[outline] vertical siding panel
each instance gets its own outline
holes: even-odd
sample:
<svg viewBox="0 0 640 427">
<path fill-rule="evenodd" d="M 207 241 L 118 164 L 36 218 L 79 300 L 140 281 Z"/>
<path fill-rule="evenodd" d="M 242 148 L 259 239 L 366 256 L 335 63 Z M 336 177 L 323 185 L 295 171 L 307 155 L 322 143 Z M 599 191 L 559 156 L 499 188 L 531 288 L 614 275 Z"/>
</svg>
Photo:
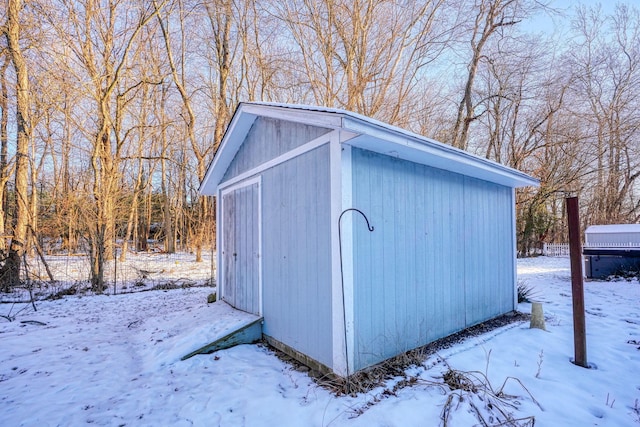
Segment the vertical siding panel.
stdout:
<svg viewBox="0 0 640 427">
<path fill-rule="evenodd" d="M 468 210 L 465 227 L 469 244 L 467 250 L 467 259 L 471 261 L 465 266 L 467 292 L 472 298 L 467 301 L 467 325 L 472 325 L 512 309 L 513 289 L 513 277 L 510 266 L 513 262 L 511 219 L 511 202 L 510 189 L 470 178 L 465 179 L 466 202 L 472 208 Z"/>
<path fill-rule="evenodd" d="M 448 267 L 446 275 L 447 279 L 444 283 L 448 283 L 447 313 L 444 314 L 446 324 L 445 335 L 454 332 L 464 327 L 464 305 L 466 297 L 464 286 L 464 267 L 466 252 L 459 249 L 467 239 L 464 233 L 464 201 L 462 188 L 463 179 L 460 175 L 445 173 L 446 179 L 443 186 L 446 197 L 442 203 L 449 206 L 448 212 L 449 223 L 448 232 L 441 244 L 447 248 L 443 262 Z"/>
<path fill-rule="evenodd" d="M 307 292 L 301 292 L 301 298 L 308 298 L 307 302 L 300 300 L 298 304 L 300 308 L 299 316 L 302 316 L 308 301 L 318 301 L 317 285 L 317 281 L 307 279 L 314 276 L 314 267 L 315 263 L 306 263 L 306 265 L 301 263 L 296 266 L 299 268 L 298 275 L 299 279 L 298 286 L 307 286 Z M 312 253 L 308 236 L 312 236 L 313 228 L 311 221 L 315 204 L 307 203 L 300 203 L 298 210 L 303 217 L 301 220 L 305 235 L 299 237 L 299 250 L 301 253 L 308 254 Z M 308 326 L 307 333 L 303 332 L 303 327 L 298 332 L 303 338 L 305 348 L 310 348 L 318 335 L 318 322 L 313 322 Z M 312 177 L 315 177 L 314 158 L 307 156 L 302 156 L 298 164 L 298 173 L 302 171 Z M 306 194 L 314 194 L 314 179 L 305 179 L 301 184 L 302 190 Z M 299 134 L 296 138 L 300 138 Z"/>
<path fill-rule="evenodd" d="M 381 356 L 377 353 L 383 348 L 386 334 L 385 327 L 385 313 L 388 290 L 383 277 L 385 270 L 385 240 L 383 236 L 388 233 L 388 225 L 386 221 L 383 184 L 382 174 L 372 172 L 384 167 L 380 157 L 370 157 L 366 159 L 370 167 L 354 168 L 354 182 L 359 182 L 354 187 L 354 205 L 366 207 L 365 212 L 375 229 L 373 233 L 369 233 L 364 227 L 354 227 L 355 242 L 365 242 L 353 245 L 358 255 L 353 257 L 356 264 L 354 282 L 363 286 L 355 286 L 357 292 L 361 291 L 362 298 L 354 297 L 355 310 L 359 314 L 355 319 L 356 366 L 368 365 Z M 369 252 L 369 256 L 365 257 L 361 254 Z"/>
<path fill-rule="evenodd" d="M 263 278 L 264 288 L 263 299 L 265 320 L 264 333 L 328 366 L 332 366 L 333 354 L 331 331 L 331 253 L 329 171 L 329 145 L 325 145 L 265 171 L 263 175 L 263 239 L 265 250 L 263 256 Z"/>
<path fill-rule="evenodd" d="M 287 163 L 285 181 L 292 184 L 285 186 L 286 196 L 286 204 L 289 209 L 288 214 L 284 219 L 285 223 L 293 224 L 298 233 L 284 233 L 287 237 L 286 245 L 284 249 L 286 256 L 284 263 L 286 269 L 290 275 L 290 285 L 288 290 L 291 294 L 291 301 L 288 308 L 293 314 L 293 319 L 301 319 L 300 315 L 302 308 L 300 306 L 301 300 L 300 295 L 301 291 L 300 282 L 300 267 L 298 263 L 298 259 L 296 255 L 300 254 L 299 241 L 304 237 L 298 234 L 302 232 L 300 225 L 304 223 L 304 216 L 299 210 L 296 198 L 297 192 L 300 188 L 302 182 L 301 177 L 297 176 L 297 166 L 302 161 L 301 157 Z M 292 323 L 290 327 L 289 338 L 294 343 L 294 347 L 301 348 L 304 337 L 301 336 L 300 331 L 301 326 L 299 321 Z"/>
<path fill-rule="evenodd" d="M 443 256 L 441 244 L 443 233 L 443 216 L 441 198 L 441 189 L 437 179 L 436 170 L 425 168 L 424 172 L 426 191 L 427 205 L 424 212 L 429 221 L 429 235 L 428 246 L 431 257 L 425 261 L 428 272 L 425 291 L 426 297 L 429 303 L 428 306 L 431 310 L 427 315 L 431 320 L 430 325 L 432 329 L 428 339 L 436 339 L 439 333 L 443 330 L 444 320 L 444 314 L 443 293 L 436 294 L 436 282 L 440 276 L 438 270 L 443 269 Z"/>
<path fill-rule="evenodd" d="M 404 221 L 404 242 L 403 249 L 401 253 L 403 258 L 402 267 L 405 278 L 404 283 L 404 290 L 405 294 L 401 299 L 405 307 L 406 315 L 400 314 L 400 325 L 401 331 L 407 330 L 411 331 L 410 335 L 417 336 L 422 334 L 417 320 L 416 287 L 416 252 L 419 250 L 417 246 L 418 240 L 415 235 L 420 234 L 415 222 L 416 211 L 423 208 L 416 203 L 415 170 L 417 165 L 414 163 L 408 163 L 402 170 L 402 180 L 406 182 L 407 189 L 404 196 L 401 215 Z M 407 345 L 412 346 L 418 341 L 412 338 L 409 338 Z"/>
<path fill-rule="evenodd" d="M 355 356 L 354 363 L 357 365 L 362 362 L 360 356 L 363 343 L 357 339 L 363 336 L 368 336 L 373 326 L 372 320 L 373 316 L 372 311 L 372 287 L 366 285 L 362 286 L 354 287 L 353 296 L 354 301 L 362 301 L 362 304 L 354 304 L 354 336 Z M 375 231 L 380 232 L 379 224 L 375 224 L 376 213 L 373 210 L 371 200 L 363 197 L 363 193 L 367 195 L 370 190 L 370 176 L 364 168 L 352 169 L 353 176 L 352 181 L 360 182 L 359 186 L 352 185 L 352 199 L 361 201 L 359 204 L 354 202 L 354 207 L 361 209 L 374 224 Z M 353 227 L 353 241 L 363 241 L 362 245 L 353 245 L 353 259 L 365 265 L 372 266 L 371 257 L 374 250 L 367 250 L 360 247 L 366 245 L 366 240 L 359 227 Z M 353 283 L 366 283 L 369 279 L 366 274 L 360 274 L 360 270 L 353 268 Z"/>
<path fill-rule="evenodd" d="M 493 286 L 489 285 L 490 289 L 487 293 L 488 297 L 494 302 L 493 309 L 487 314 L 494 316 L 502 313 L 509 309 L 505 309 L 505 301 L 513 296 L 509 291 L 509 286 L 506 272 L 504 267 L 511 264 L 513 255 L 510 250 L 512 237 L 511 236 L 509 222 L 504 222 L 507 218 L 504 211 L 510 208 L 510 205 L 504 205 L 506 189 L 493 189 L 491 185 L 487 183 L 486 190 L 488 194 L 495 193 L 493 206 L 488 206 L 486 211 L 491 213 L 491 217 L 486 218 L 486 222 L 491 225 L 485 231 L 496 236 L 496 242 L 502 242 L 499 244 L 491 245 L 496 248 L 493 256 L 493 270 L 491 267 L 490 255 L 485 251 L 486 255 L 483 261 L 485 266 L 484 272 L 487 283 L 489 283 L 492 269 L 497 279 Z M 511 238 L 508 242 L 505 239 Z"/>
<path fill-rule="evenodd" d="M 457 194 L 453 187 L 454 183 L 453 177 L 443 171 L 438 171 L 438 175 L 440 190 L 440 207 L 444 225 L 442 237 L 440 241 L 442 253 L 441 262 L 441 266 L 436 267 L 439 274 L 436 278 L 435 287 L 435 291 L 436 295 L 443 291 L 443 310 L 442 314 L 443 326 L 441 333 L 447 334 L 456 329 L 459 314 L 455 310 L 455 301 L 458 294 L 455 272 L 455 267 L 456 259 L 451 257 L 459 257 L 463 256 L 462 251 L 455 252 L 452 239 L 455 239 L 457 226 L 456 217 L 459 213 L 459 205 L 457 201 Z M 443 289 L 438 284 L 442 284 Z"/>
<path fill-rule="evenodd" d="M 274 191 L 280 192 L 280 183 L 284 181 L 284 168 L 278 167 L 270 170 L 263 175 L 263 222 L 265 226 L 263 232 L 263 243 L 264 247 L 263 260 L 263 306 L 265 318 L 264 332 L 269 334 L 269 330 L 280 331 L 285 321 L 283 310 L 283 304 L 279 304 L 279 293 L 282 292 L 282 287 L 279 283 L 284 274 L 283 255 L 279 248 L 284 247 L 284 234 L 279 232 L 284 222 L 285 201 L 281 193 L 279 200 L 274 197 Z"/>
<path fill-rule="evenodd" d="M 360 369 L 407 350 L 463 329 L 467 323 L 487 320 L 495 312 L 506 312 L 503 302 L 510 298 L 508 278 L 512 264 L 509 251 L 500 247 L 511 240 L 511 225 L 503 223 L 511 210 L 510 189 L 448 172 L 356 149 L 352 149 L 354 206 L 362 207 L 377 229 L 367 237 L 360 227 L 354 226 L 354 312 L 356 347 L 355 368 Z"/>
<path fill-rule="evenodd" d="M 309 278 L 317 278 L 316 262 L 297 263 L 298 270 L 298 286 L 307 288 L 306 292 L 301 292 L 300 296 L 301 300 L 298 302 L 299 308 L 299 318 L 304 319 L 309 301 L 320 301 L 322 297 L 318 291 L 318 280 L 309 280 Z M 316 203 L 304 203 L 298 198 L 299 207 L 297 209 L 303 216 L 302 220 L 304 235 L 298 237 L 299 247 L 300 254 L 310 254 L 314 253 L 313 243 L 309 237 L 313 235 L 315 217 L 318 213 Z M 316 183 L 317 181 L 317 172 L 316 168 L 317 160 L 312 156 L 302 156 L 298 162 L 296 174 L 303 173 L 314 178 L 302 180 L 301 189 L 305 195 L 313 195 L 317 193 Z M 311 348 L 318 345 L 317 340 L 321 331 L 319 329 L 320 323 L 316 321 L 308 325 L 308 329 L 301 328 L 298 332 L 303 339 L 305 348 Z M 300 134 L 298 138 L 304 137 Z M 329 282 L 324 285 L 328 286 Z"/>
<path fill-rule="evenodd" d="M 364 336 L 365 349 L 367 358 L 365 363 L 369 364 L 379 356 L 379 349 L 384 346 L 386 318 L 385 313 L 386 308 L 387 288 L 394 285 L 387 282 L 385 277 L 386 263 L 389 259 L 385 246 L 387 242 L 386 236 L 390 225 L 385 211 L 386 207 L 388 192 L 385 192 L 383 174 L 375 172 L 384 170 L 385 166 L 383 157 L 371 156 L 368 159 L 367 171 L 370 175 L 371 183 L 371 189 L 376 192 L 369 194 L 364 194 L 365 199 L 373 196 L 375 202 L 374 207 L 380 232 L 375 235 L 375 251 L 373 257 L 375 275 L 371 275 L 368 281 L 371 287 L 372 313 L 370 336 Z"/>
<path fill-rule="evenodd" d="M 258 219 L 258 216 L 253 201 L 253 197 L 256 192 L 257 187 L 252 185 L 247 188 L 246 195 L 247 217 L 248 218 L 246 230 L 246 251 L 247 263 L 246 267 L 247 282 L 251 286 L 246 286 L 247 290 L 245 297 L 248 309 L 250 311 L 255 313 L 255 305 L 254 294 L 255 284 L 257 279 L 254 275 L 255 260 L 254 253 L 254 239 L 258 237 L 256 233 L 253 231 Z"/>
<path fill-rule="evenodd" d="M 299 146 L 331 131 L 330 129 L 297 123 L 283 121 L 265 117 L 258 117 L 224 176 L 223 181 L 228 180 L 265 162 L 281 155 Z"/>
<path fill-rule="evenodd" d="M 223 232 L 224 236 L 223 251 L 224 272 L 223 297 L 226 301 L 233 305 L 235 304 L 234 290 L 234 286 L 236 274 L 235 273 L 236 266 L 232 254 L 235 249 L 235 232 L 234 209 L 234 199 L 232 194 L 224 195 L 224 217 Z"/>
<path fill-rule="evenodd" d="M 469 278 L 467 289 L 466 314 L 466 324 L 473 324 L 473 321 L 477 316 L 476 312 L 479 295 L 476 280 L 471 278 L 477 277 L 481 274 L 476 261 L 476 252 L 472 247 L 471 243 L 477 239 L 479 228 L 483 225 L 477 220 L 477 216 L 481 211 L 480 207 L 478 204 L 477 189 L 473 188 L 473 183 L 465 179 L 465 197 L 467 201 L 467 211 L 465 217 L 465 234 L 469 242 L 466 255 L 465 272 L 465 276 Z"/>
<path fill-rule="evenodd" d="M 248 241 L 250 237 L 249 232 L 250 223 L 252 218 L 248 205 L 249 188 L 245 187 L 238 191 L 240 202 L 240 208 L 241 212 L 235 213 L 243 220 L 238 222 L 238 227 L 240 235 L 238 253 L 238 265 L 240 273 L 238 292 L 239 306 L 248 311 L 249 300 L 248 295 L 251 285 L 249 274 L 250 259 L 247 258 L 249 254 Z"/>
<path fill-rule="evenodd" d="M 425 315 L 427 331 L 426 337 L 427 341 L 434 339 L 438 327 L 437 323 L 439 320 L 437 310 L 440 305 L 436 303 L 434 292 L 435 287 L 434 284 L 435 270 L 433 266 L 437 265 L 436 258 L 439 252 L 436 247 L 436 230 L 440 228 L 436 226 L 435 217 L 435 200 L 434 179 L 432 179 L 432 169 L 422 168 L 422 172 L 420 176 L 422 180 L 423 186 L 424 201 L 422 213 L 426 224 L 425 237 L 425 251 L 421 269 L 423 272 L 423 290 L 424 306 L 426 311 Z"/>
<path fill-rule="evenodd" d="M 251 215 L 248 206 L 248 198 L 249 192 L 247 187 L 238 190 L 240 202 L 240 212 L 238 216 L 243 219 L 238 224 L 240 236 L 240 247 L 238 251 L 238 263 L 240 274 L 238 291 L 239 301 L 239 306 L 248 311 L 249 300 L 248 299 L 248 293 L 251 286 L 249 274 L 249 270 L 250 259 L 247 259 L 248 255 L 249 225 L 250 227 Z"/>
<path fill-rule="evenodd" d="M 516 254 L 516 248 L 514 247 L 515 231 L 512 227 L 516 220 L 513 217 L 515 202 L 513 198 L 514 190 L 507 188 L 503 188 L 499 212 L 501 217 L 499 228 L 502 232 L 501 239 L 505 239 L 505 244 L 503 250 L 501 251 L 502 259 L 499 265 L 501 274 L 499 283 L 503 283 L 504 289 L 497 297 L 502 299 L 503 304 L 500 308 L 500 312 L 507 312 L 515 309 L 514 303 L 516 292 L 516 273 L 514 269 L 510 269 L 501 266 L 513 265 Z M 508 244 L 506 244 L 506 239 L 510 239 Z"/>
<path fill-rule="evenodd" d="M 454 291 L 453 275 L 451 271 L 452 265 L 449 261 L 452 255 L 451 250 L 451 239 L 453 236 L 453 214 L 452 210 L 455 209 L 455 201 L 448 185 L 442 179 L 447 177 L 440 171 L 438 171 L 440 196 L 439 203 L 440 214 L 442 219 L 443 225 L 442 235 L 439 241 L 442 254 L 440 258 L 440 265 L 435 268 L 438 273 L 435 280 L 435 287 L 436 298 L 441 291 L 442 293 L 442 304 L 443 310 L 441 314 L 443 323 L 441 333 L 447 333 L 454 328 L 454 315 L 451 311 L 451 305 L 452 295 Z M 440 289 L 437 283 L 442 283 L 445 289 Z"/>
<path fill-rule="evenodd" d="M 426 298 L 427 281 L 426 262 L 428 258 L 427 251 L 427 235 L 429 229 L 426 212 L 428 208 L 425 196 L 426 187 L 424 177 L 424 169 L 416 166 L 414 169 L 413 184 L 413 195 L 417 208 L 411 210 L 411 219 L 415 225 L 414 244 L 413 268 L 414 272 L 413 276 L 414 298 L 414 313 L 416 325 L 419 331 L 419 337 L 428 337 L 429 319 L 420 315 L 427 309 L 428 302 Z"/>
<path fill-rule="evenodd" d="M 241 190 L 238 190 L 233 193 L 234 195 L 235 207 L 234 216 L 236 219 L 234 222 L 236 241 L 236 245 L 234 249 L 234 261 L 236 273 L 235 296 L 234 305 L 241 309 L 245 307 L 244 295 L 245 283 L 245 273 L 244 275 L 245 266 L 242 255 L 243 254 L 245 242 L 244 242 L 247 217 L 244 201 L 244 197 L 245 192 Z"/>
<path fill-rule="evenodd" d="M 504 305 L 505 298 L 503 294 L 505 281 L 504 269 L 500 267 L 506 265 L 503 256 L 505 252 L 505 241 L 500 245 L 496 245 L 496 251 L 493 257 L 495 259 L 494 272 L 495 283 L 491 285 L 485 281 L 485 303 L 487 307 L 494 307 L 486 314 L 491 315 L 496 315 L 501 313 Z M 507 228 L 505 223 L 501 223 L 504 217 L 498 208 L 502 206 L 503 196 L 504 192 L 495 190 L 494 203 L 490 204 L 486 204 L 485 222 L 487 226 L 484 231 L 493 235 L 498 239 L 503 233 L 502 229 Z M 482 260 L 483 268 L 483 278 L 488 279 L 491 274 L 487 251 L 485 250 L 485 255 Z M 485 183 L 485 191 L 490 195 L 492 192 L 491 184 Z M 491 200 L 487 196 L 485 200 Z"/>
<path fill-rule="evenodd" d="M 389 221 L 393 228 L 393 240 L 389 243 L 395 257 L 394 263 L 388 266 L 391 273 L 395 280 L 394 286 L 390 289 L 393 293 L 394 297 L 390 302 L 391 308 L 393 313 L 389 323 L 389 328 L 385 337 L 387 341 L 386 348 L 392 348 L 397 344 L 393 342 L 395 338 L 402 334 L 403 329 L 403 320 L 406 313 L 406 272 L 405 268 L 406 252 L 406 226 L 405 217 L 406 204 L 405 206 L 407 188 L 403 185 L 404 183 L 403 171 L 399 162 L 393 162 L 393 178 L 391 192 L 393 195 L 394 202 L 390 210 L 392 213 Z"/>
<path fill-rule="evenodd" d="M 444 334 L 453 329 L 453 315 L 450 309 L 453 289 L 452 276 L 450 269 L 451 265 L 448 260 L 451 256 L 450 250 L 451 246 L 452 228 L 452 204 L 454 201 L 445 180 L 446 177 L 442 171 L 436 171 L 437 187 L 437 192 L 436 207 L 441 229 L 438 234 L 438 239 L 439 253 L 436 259 L 436 263 L 433 267 L 435 271 L 434 284 L 434 293 L 436 300 L 440 302 L 439 319 L 440 328 L 438 335 Z"/>
<path fill-rule="evenodd" d="M 419 235 L 421 234 L 421 229 L 416 222 L 416 212 L 424 208 L 417 203 L 416 196 L 416 164 L 410 163 L 406 171 L 406 178 L 408 182 L 408 190 L 406 194 L 405 206 L 406 236 L 406 247 L 404 248 L 405 258 L 404 266 L 407 276 L 406 282 L 407 300 L 405 300 L 406 307 L 407 312 L 406 327 L 414 331 L 417 336 L 424 335 L 418 320 L 417 301 L 418 294 L 417 289 L 416 271 L 417 263 L 417 253 L 421 251 Z M 417 344 L 417 338 L 411 345 Z"/>
<path fill-rule="evenodd" d="M 230 191 L 223 195 L 223 269 L 224 273 L 223 282 L 223 298 L 232 305 L 238 309 L 253 313 L 259 313 L 259 261 L 256 255 L 259 241 L 259 216 L 257 203 L 260 187 L 256 182 Z"/>
<path fill-rule="evenodd" d="M 258 184 L 253 184 L 251 194 L 251 210 L 253 218 L 252 225 L 250 232 L 252 237 L 251 242 L 250 255 L 252 260 L 251 265 L 251 280 L 255 285 L 251 288 L 252 313 L 260 313 L 261 309 L 260 304 L 260 276 L 259 272 L 260 266 L 260 251 L 259 246 L 260 242 L 260 238 L 259 234 L 260 230 L 260 217 L 259 194 L 260 188 Z"/>
<path fill-rule="evenodd" d="M 252 200 L 253 186 L 250 186 L 243 190 L 246 210 L 245 216 L 246 220 L 244 226 L 244 248 L 243 256 L 246 262 L 242 267 L 245 272 L 245 286 L 243 286 L 244 293 L 245 307 L 247 307 L 247 311 L 251 311 L 253 307 L 254 303 L 252 298 L 254 285 L 252 271 L 253 273 L 253 254 L 252 241 L 254 237 L 256 237 L 252 231 L 253 225 L 257 219 L 257 214 L 254 220 L 254 214 Z"/>
<path fill-rule="evenodd" d="M 389 199 L 385 199 L 385 203 L 383 206 L 383 228 L 382 232 L 383 244 L 383 258 L 381 261 L 385 267 L 382 272 L 383 294 L 383 301 L 381 301 L 381 310 L 377 314 L 381 319 L 383 328 L 380 330 L 382 347 L 374 350 L 374 357 L 383 357 L 385 351 L 391 343 L 394 325 L 396 304 L 395 299 L 396 278 L 393 266 L 396 264 L 395 239 L 395 207 L 394 176 L 393 166 L 386 163 L 381 163 L 383 170 L 387 172 L 382 176 L 382 195 L 386 198 L 390 196 L 392 203 L 389 203 Z"/>
</svg>

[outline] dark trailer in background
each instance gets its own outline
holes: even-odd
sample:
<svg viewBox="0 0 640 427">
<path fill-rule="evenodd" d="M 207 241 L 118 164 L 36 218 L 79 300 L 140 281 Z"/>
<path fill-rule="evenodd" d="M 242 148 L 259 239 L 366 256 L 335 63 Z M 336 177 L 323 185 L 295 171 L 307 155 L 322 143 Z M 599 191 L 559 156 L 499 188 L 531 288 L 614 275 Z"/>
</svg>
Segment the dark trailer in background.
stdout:
<svg viewBox="0 0 640 427">
<path fill-rule="evenodd" d="M 612 225 L 593 225 L 588 227 L 585 232 L 585 245 L 583 251 L 585 259 L 585 273 L 587 278 L 598 279 L 605 279 L 610 276 L 615 275 L 625 276 L 631 274 L 637 274 L 640 270 L 640 224 L 616 224 Z"/>
</svg>

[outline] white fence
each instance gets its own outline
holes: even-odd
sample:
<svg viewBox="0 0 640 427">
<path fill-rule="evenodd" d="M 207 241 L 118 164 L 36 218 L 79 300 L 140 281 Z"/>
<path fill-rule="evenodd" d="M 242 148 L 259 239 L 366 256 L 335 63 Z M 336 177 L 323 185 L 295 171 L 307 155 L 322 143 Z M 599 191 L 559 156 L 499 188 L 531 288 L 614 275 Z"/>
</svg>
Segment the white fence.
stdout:
<svg viewBox="0 0 640 427">
<path fill-rule="evenodd" d="M 591 242 L 593 243 L 586 242 L 584 247 L 601 248 L 621 248 L 627 247 L 632 248 L 636 248 L 640 247 L 640 242 L 609 242 L 603 243 Z"/>
<path fill-rule="evenodd" d="M 543 250 L 543 256 L 556 257 L 569 256 L 569 243 L 552 244 L 544 243 Z"/>
<path fill-rule="evenodd" d="M 551 257 L 558 257 L 569 256 L 569 244 L 567 243 L 552 244 L 544 243 L 543 248 L 543 255 Z M 586 248 L 610 248 L 633 247 L 640 247 L 640 243 L 628 242 L 630 243 L 585 243 L 584 246 Z"/>
</svg>

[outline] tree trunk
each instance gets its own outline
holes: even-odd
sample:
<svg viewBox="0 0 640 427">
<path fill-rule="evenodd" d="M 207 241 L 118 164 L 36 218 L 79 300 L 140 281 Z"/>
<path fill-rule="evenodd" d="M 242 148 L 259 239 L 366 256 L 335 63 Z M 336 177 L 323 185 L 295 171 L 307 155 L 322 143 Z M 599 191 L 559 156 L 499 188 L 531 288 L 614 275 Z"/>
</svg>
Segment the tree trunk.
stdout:
<svg viewBox="0 0 640 427">
<path fill-rule="evenodd" d="M 5 30 L 8 51 L 16 73 L 16 110 L 17 132 L 15 177 L 16 210 L 13 222 L 13 234 L 9 248 L 8 255 L 4 265 L 0 271 L 0 279 L 4 291 L 9 290 L 20 283 L 20 274 L 21 260 L 25 248 L 30 211 L 28 204 L 28 158 L 31 133 L 30 122 L 30 92 L 27 66 L 19 43 L 21 28 L 19 18 L 19 14 L 22 8 L 22 0 L 8 0 L 7 15 L 7 22 Z"/>
<path fill-rule="evenodd" d="M 136 214 L 138 207 L 138 200 L 142 185 L 143 175 L 144 173 L 141 159 L 139 159 L 138 166 L 138 172 L 136 176 L 136 180 L 129 213 L 126 232 L 122 244 L 122 250 L 119 259 L 120 262 L 125 262 L 128 250 L 129 242 L 132 237 L 135 221 Z"/>
<path fill-rule="evenodd" d="M 171 211 L 171 203 L 167 189 L 166 164 L 164 147 L 166 147 L 165 143 L 166 141 L 163 136 L 163 152 L 161 162 L 161 186 L 163 205 L 163 220 L 164 242 L 164 251 L 167 253 L 175 253 L 176 249 L 175 241 L 176 242 Z"/>
<path fill-rule="evenodd" d="M 2 66 L 0 68 L 0 135 L 0 259 L 4 258 L 7 247 L 5 236 L 6 234 L 6 213 L 5 209 L 6 203 L 6 185 L 10 176 L 8 170 L 8 122 L 9 118 L 8 109 L 8 89 L 6 77 L 7 70 L 11 60 L 5 56 Z"/>
</svg>

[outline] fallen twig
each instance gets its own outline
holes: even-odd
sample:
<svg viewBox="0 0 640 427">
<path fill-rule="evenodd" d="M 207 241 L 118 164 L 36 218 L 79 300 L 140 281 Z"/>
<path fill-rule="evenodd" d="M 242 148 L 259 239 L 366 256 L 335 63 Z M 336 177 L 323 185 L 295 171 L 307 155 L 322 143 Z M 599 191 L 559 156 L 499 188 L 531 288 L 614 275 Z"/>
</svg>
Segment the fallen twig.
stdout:
<svg viewBox="0 0 640 427">
<path fill-rule="evenodd" d="M 20 322 L 20 323 L 27 324 L 41 325 L 43 326 L 47 325 L 47 323 L 35 320 L 25 320 Z"/>
</svg>

